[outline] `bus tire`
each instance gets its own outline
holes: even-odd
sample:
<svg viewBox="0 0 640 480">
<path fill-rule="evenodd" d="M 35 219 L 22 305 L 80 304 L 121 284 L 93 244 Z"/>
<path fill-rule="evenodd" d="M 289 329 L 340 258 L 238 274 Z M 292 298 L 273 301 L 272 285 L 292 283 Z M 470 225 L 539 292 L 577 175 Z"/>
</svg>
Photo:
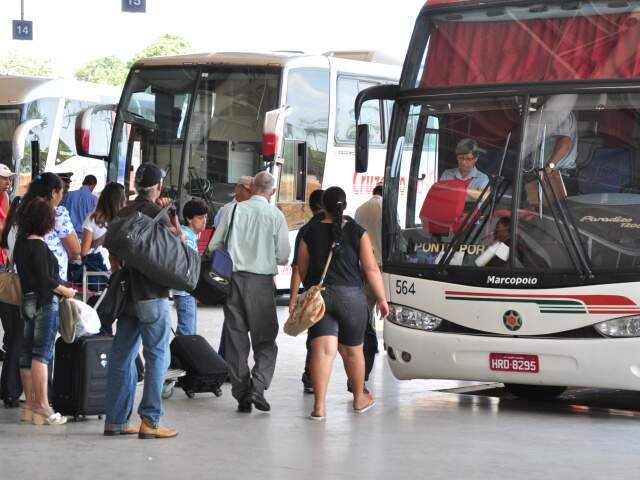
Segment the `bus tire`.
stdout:
<svg viewBox="0 0 640 480">
<path fill-rule="evenodd" d="M 561 386 L 532 385 L 522 384 L 504 383 L 505 389 L 510 393 L 521 398 L 533 400 L 552 400 L 561 395 L 565 391 L 567 387 Z"/>
</svg>

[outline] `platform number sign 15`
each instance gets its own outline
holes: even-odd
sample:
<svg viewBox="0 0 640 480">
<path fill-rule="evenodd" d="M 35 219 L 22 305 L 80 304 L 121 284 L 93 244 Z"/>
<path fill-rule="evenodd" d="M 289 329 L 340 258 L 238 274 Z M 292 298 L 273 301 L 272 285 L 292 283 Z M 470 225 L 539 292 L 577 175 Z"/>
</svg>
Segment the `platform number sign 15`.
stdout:
<svg viewBox="0 0 640 480">
<path fill-rule="evenodd" d="M 33 21 L 17 20 L 13 20 L 13 39 L 18 40 L 33 40 Z"/>
<path fill-rule="evenodd" d="M 142 13 L 146 12 L 146 0 L 122 0 L 122 12 L 129 12 Z"/>
</svg>

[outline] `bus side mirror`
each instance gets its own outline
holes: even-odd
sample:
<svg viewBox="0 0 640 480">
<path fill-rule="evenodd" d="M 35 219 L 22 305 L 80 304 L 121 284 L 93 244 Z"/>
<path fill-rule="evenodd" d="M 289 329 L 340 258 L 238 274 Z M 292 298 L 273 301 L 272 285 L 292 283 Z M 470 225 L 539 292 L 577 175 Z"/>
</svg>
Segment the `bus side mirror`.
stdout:
<svg viewBox="0 0 640 480">
<path fill-rule="evenodd" d="M 358 173 L 365 173 L 368 169 L 368 157 L 369 135 L 369 128 L 368 124 L 362 124 L 357 126 L 356 142 L 355 163 L 356 161 L 355 170 Z"/>
<path fill-rule="evenodd" d="M 18 169 L 18 166 L 24 158 L 26 141 L 28 136 L 32 129 L 42 124 L 44 119 L 31 119 L 23 122 L 15 129 L 12 141 L 12 157 L 14 168 Z"/>
<path fill-rule="evenodd" d="M 76 118 L 75 133 L 76 151 L 79 156 L 94 158 L 104 160 L 108 159 L 116 109 L 118 105 L 98 105 L 86 109 L 78 114 Z"/>
<path fill-rule="evenodd" d="M 271 165 L 276 164 L 282 164 L 284 161 L 282 154 L 284 132 L 285 120 L 291 113 L 291 108 L 287 105 L 265 113 L 265 118 L 263 132 L 262 149 L 263 161 L 267 164 Z"/>
</svg>

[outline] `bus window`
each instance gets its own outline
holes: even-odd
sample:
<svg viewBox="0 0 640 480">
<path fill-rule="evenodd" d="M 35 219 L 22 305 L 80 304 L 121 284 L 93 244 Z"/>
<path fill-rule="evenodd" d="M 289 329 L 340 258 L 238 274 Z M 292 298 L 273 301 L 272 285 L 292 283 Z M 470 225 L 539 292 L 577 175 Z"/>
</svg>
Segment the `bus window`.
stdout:
<svg viewBox="0 0 640 480">
<path fill-rule="evenodd" d="M 214 211 L 233 199 L 233 190 L 238 178 L 245 175 L 253 176 L 261 167 L 262 126 L 266 112 L 276 107 L 280 74 L 276 71 L 253 68 L 239 68 L 230 70 L 220 69 L 202 73 L 199 84 L 189 125 L 188 144 L 189 163 L 184 181 L 184 191 L 187 196 L 204 198 L 212 207 Z"/>
<path fill-rule="evenodd" d="M 163 195 L 176 199 L 179 185 L 182 151 L 185 135 L 186 114 L 194 86 L 196 76 L 193 69 L 176 69 L 167 70 L 142 70 L 134 72 L 123 95 L 123 108 L 120 112 L 118 123 L 113 131 L 116 136 L 114 154 L 118 157 L 111 162 L 111 168 L 121 170 L 125 177 L 125 182 L 130 181 L 131 161 L 138 152 L 140 161 L 154 163 L 166 171 Z M 126 163 L 130 169 L 127 173 L 122 166 Z"/>
<path fill-rule="evenodd" d="M 323 178 L 327 147 L 329 112 L 329 92 L 330 74 L 328 70 L 310 69 L 295 69 L 288 74 L 287 85 L 286 104 L 291 107 L 291 113 L 286 119 L 284 137 L 284 163 L 281 170 L 280 185 L 277 202 L 285 215 L 290 229 L 296 229 L 303 225 L 310 214 L 307 205 L 308 195 L 314 190 L 321 188 Z"/>
<path fill-rule="evenodd" d="M 342 143 L 354 143 L 356 135 L 356 127 L 354 111 L 354 102 L 357 94 L 362 90 L 378 84 L 349 77 L 339 77 L 337 91 L 336 141 Z M 369 101 L 364 103 L 361 112 L 360 123 L 369 125 L 369 141 L 370 145 L 379 145 L 383 143 L 383 134 L 380 101 Z"/>
</svg>

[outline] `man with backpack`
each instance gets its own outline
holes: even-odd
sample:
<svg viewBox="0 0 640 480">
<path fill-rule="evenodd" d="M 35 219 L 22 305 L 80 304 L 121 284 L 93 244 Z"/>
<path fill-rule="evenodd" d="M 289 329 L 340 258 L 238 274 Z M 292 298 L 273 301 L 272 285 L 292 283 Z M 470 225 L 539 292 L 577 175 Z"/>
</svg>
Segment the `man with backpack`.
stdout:
<svg viewBox="0 0 640 480">
<path fill-rule="evenodd" d="M 104 436 L 137 434 L 140 439 L 176 437 L 176 430 L 159 426 L 163 414 L 162 403 L 162 391 L 165 374 L 170 363 L 169 342 L 171 327 L 169 308 L 169 289 L 132 267 L 123 265 L 128 271 L 127 280 L 128 288 L 126 304 L 123 312 L 118 318 L 117 329 L 109 359 L 108 369 Z M 138 212 L 153 218 L 158 217 L 158 223 L 166 228 L 177 227 L 175 214 L 172 219 L 162 208 L 162 204 L 168 204 L 169 200 L 160 199 L 164 172 L 154 164 L 144 163 L 138 169 L 135 176 L 135 188 L 139 196 L 118 213 L 118 217 L 128 217 Z M 140 427 L 131 426 L 130 419 L 133 409 L 137 378 L 135 360 L 142 342 L 145 371 L 143 394 L 138 410 L 141 420 Z M 116 257 L 109 257 L 114 271 L 122 267 Z"/>
</svg>

